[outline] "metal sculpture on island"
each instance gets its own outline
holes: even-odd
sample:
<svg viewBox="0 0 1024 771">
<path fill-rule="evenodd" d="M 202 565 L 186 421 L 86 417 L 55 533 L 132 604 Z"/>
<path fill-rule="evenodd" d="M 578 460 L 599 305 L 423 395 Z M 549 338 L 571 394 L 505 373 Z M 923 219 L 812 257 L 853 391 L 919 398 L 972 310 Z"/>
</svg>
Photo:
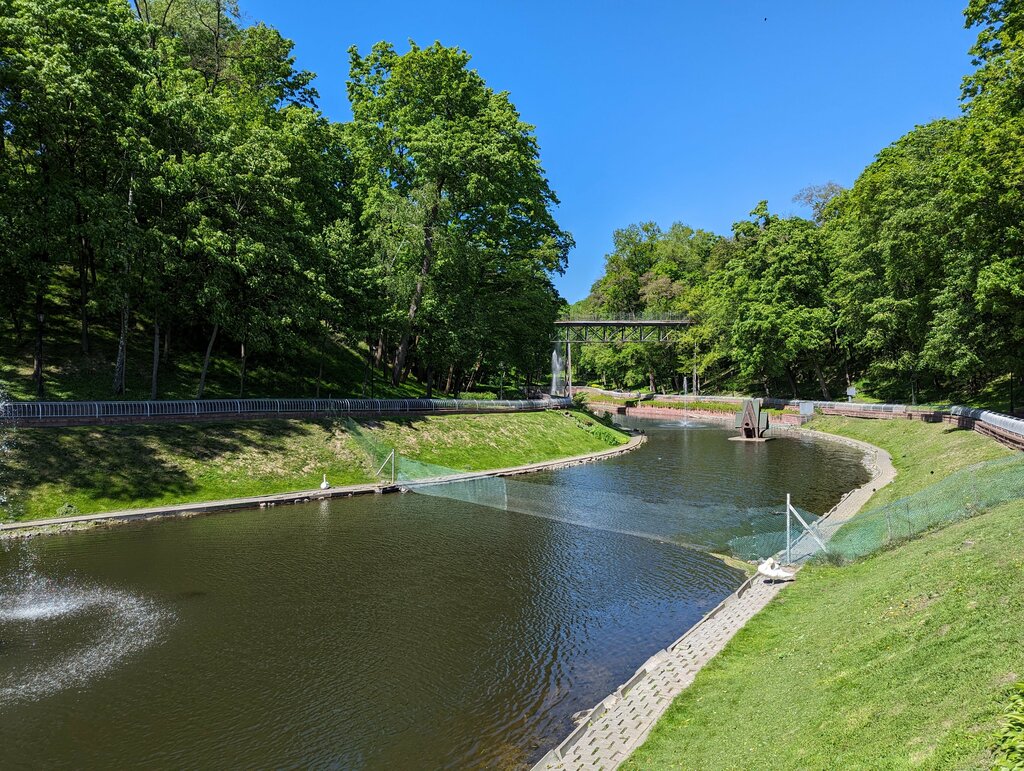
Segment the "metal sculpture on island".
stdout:
<svg viewBox="0 0 1024 771">
<path fill-rule="evenodd" d="M 769 430 L 769 415 L 762 407 L 762 399 L 746 399 L 742 411 L 737 413 L 735 426 L 739 431 L 739 436 L 729 437 L 731 441 L 765 442 L 772 438 L 764 435 Z"/>
</svg>

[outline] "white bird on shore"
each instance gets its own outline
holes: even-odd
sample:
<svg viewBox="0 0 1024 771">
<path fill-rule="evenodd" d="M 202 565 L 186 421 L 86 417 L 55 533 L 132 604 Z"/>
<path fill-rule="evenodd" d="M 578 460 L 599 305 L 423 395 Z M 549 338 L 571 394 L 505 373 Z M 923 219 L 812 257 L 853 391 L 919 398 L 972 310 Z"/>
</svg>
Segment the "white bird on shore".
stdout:
<svg viewBox="0 0 1024 771">
<path fill-rule="evenodd" d="M 757 573 L 773 580 L 792 580 L 795 574 L 785 570 L 774 558 L 770 557 L 758 566 Z"/>
<path fill-rule="evenodd" d="M 331 486 L 328 482 L 326 476 L 326 474 L 323 475 L 323 480 L 320 485 L 320 489 L 325 490 L 329 489 Z"/>
</svg>

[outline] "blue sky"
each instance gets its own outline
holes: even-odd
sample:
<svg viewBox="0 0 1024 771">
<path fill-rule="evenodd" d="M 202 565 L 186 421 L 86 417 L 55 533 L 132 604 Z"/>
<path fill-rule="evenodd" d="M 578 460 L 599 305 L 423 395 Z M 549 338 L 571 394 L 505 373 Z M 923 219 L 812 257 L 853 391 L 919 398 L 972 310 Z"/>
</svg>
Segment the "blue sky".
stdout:
<svg viewBox="0 0 1024 771">
<path fill-rule="evenodd" d="M 555 283 L 570 302 L 582 298 L 601 273 L 614 228 L 651 219 L 666 227 L 675 221 L 725 234 L 763 198 L 779 213 L 805 213 L 790 200 L 802 186 L 833 180 L 848 187 L 880 149 L 920 123 L 957 114 L 960 79 L 971 68 L 967 51 L 975 35 L 963 27 L 962 10 L 968 0 L 832 0 L 605 2 L 598 0 L 501 2 L 316 2 L 312 0 L 240 0 L 247 21 L 266 21 L 295 41 L 298 66 L 316 72 L 322 108 L 334 120 L 350 119 L 345 92 L 348 46 L 355 44 L 365 53 L 376 40 L 392 40 L 401 52 L 410 38 L 425 46 L 436 40 L 469 51 L 475 67 L 494 90 L 508 90 L 523 119 L 536 126 L 544 168 L 561 201 L 557 219 L 577 239 L 566 274 Z"/>
</svg>

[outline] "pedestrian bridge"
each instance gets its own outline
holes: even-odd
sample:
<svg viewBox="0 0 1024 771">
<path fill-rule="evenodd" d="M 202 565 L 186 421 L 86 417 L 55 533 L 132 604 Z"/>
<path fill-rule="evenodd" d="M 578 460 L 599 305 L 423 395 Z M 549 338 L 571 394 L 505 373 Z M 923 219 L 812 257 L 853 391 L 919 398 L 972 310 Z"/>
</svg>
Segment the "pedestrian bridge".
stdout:
<svg viewBox="0 0 1024 771">
<path fill-rule="evenodd" d="M 630 343 L 663 342 L 671 340 L 679 330 L 689 326 L 693 323 L 688 317 L 668 314 L 659 316 L 621 314 L 612 316 L 567 314 L 555 321 L 555 335 L 551 342 L 558 343 Z"/>
</svg>

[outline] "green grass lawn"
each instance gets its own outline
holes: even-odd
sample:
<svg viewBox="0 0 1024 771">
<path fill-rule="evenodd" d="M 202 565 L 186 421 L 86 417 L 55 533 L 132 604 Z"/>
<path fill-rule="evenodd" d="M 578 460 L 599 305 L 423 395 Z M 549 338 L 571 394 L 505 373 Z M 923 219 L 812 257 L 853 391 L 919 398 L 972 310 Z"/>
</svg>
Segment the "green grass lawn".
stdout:
<svg viewBox="0 0 1024 771">
<path fill-rule="evenodd" d="M 833 416 L 817 416 L 806 428 L 849 437 L 868 442 L 889 452 L 898 473 L 896 479 L 871 498 L 868 507 L 882 505 L 914 493 L 956 471 L 973 464 L 1008 456 L 1012 451 L 990 439 L 972 431 L 960 430 L 944 423 L 927 423 L 915 420 L 891 420 L 852 418 Z"/>
<path fill-rule="evenodd" d="M 784 768 L 973 768 L 991 766 L 989 749 L 1013 684 L 1024 676 L 1024 501 L 1016 500 L 841 568 L 815 563 L 801 571 L 799 579 L 745 627 L 678 698 L 625 768 L 750 769 L 767 765 Z M 900 476 L 871 500 L 873 506 L 921 490 L 934 480 L 973 463 L 1005 456 L 1008 451 L 975 433 L 920 422 L 818 418 L 813 427 L 869 441 L 892 452 Z"/>
<path fill-rule="evenodd" d="M 55 429 L 22 429 L 15 431 L 5 469 L 15 516 L 20 520 L 53 517 L 64 504 L 71 504 L 81 513 L 248 496 L 316 488 L 324 472 L 335 486 L 372 481 L 377 459 L 353 434 L 353 427 L 375 447 L 396 447 L 402 456 L 456 470 L 476 470 L 510 466 L 591 452 L 627 442 L 628 437 L 581 414 L 547 411 L 535 413 L 435 416 L 410 419 L 367 421 L 265 421 L 224 424 L 161 425 Z"/>
</svg>

